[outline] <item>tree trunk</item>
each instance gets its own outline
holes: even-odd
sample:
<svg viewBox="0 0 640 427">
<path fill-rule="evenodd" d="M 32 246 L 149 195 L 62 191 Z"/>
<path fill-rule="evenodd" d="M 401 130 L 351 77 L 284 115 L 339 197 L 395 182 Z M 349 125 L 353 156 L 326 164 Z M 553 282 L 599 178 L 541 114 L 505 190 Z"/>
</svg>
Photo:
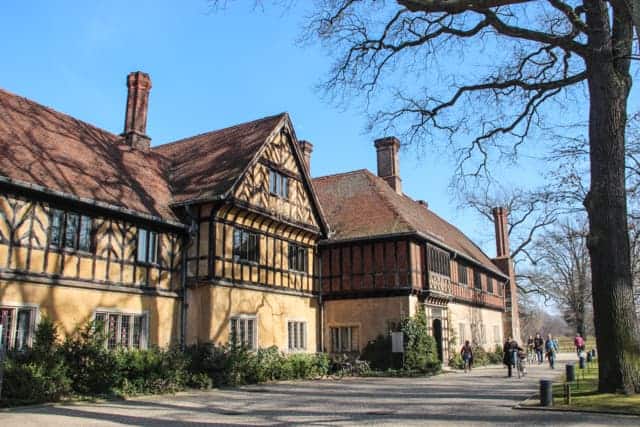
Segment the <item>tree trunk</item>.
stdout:
<svg viewBox="0 0 640 427">
<path fill-rule="evenodd" d="M 600 9 L 600 17 L 592 10 L 588 17 L 589 25 L 597 29 L 589 36 L 593 54 L 586 60 L 589 77 L 590 109 L 589 126 L 591 178 L 591 187 L 585 203 L 589 218 L 590 229 L 588 239 L 588 246 L 591 258 L 594 319 L 599 357 L 599 392 L 640 392 L 640 339 L 633 302 L 625 182 L 625 132 L 627 113 L 627 103 L 631 82 L 628 69 L 621 68 L 612 43 L 609 37 L 607 5 Z"/>
</svg>

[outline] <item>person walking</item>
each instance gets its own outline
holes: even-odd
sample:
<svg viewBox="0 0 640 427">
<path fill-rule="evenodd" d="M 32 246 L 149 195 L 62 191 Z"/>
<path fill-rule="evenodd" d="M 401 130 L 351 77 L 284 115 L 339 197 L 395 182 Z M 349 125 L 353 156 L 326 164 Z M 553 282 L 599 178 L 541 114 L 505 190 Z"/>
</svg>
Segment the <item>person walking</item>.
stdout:
<svg viewBox="0 0 640 427">
<path fill-rule="evenodd" d="M 517 365 L 516 358 L 520 356 L 518 356 L 518 352 L 524 350 L 518 345 L 517 341 L 513 340 L 512 337 L 508 337 L 503 346 L 503 363 L 507 366 L 508 372 L 508 377 L 512 377 L 513 373 L 513 368 Z"/>
<path fill-rule="evenodd" d="M 585 349 L 585 341 L 583 337 L 582 337 L 580 333 L 577 333 L 575 339 L 574 338 L 574 343 L 576 350 L 576 354 L 579 356 L 581 352 Z"/>
<path fill-rule="evenodd" d="M 555 359 L 558 348 L 556 341 L 553 339 L 551 334 L 548 334 L 547 340 L 546 340 L 545 344 L 545 348 L 550 367 L 555 370 Z"/>
<path fill-rule="evenodd" d="M 536 335 L 534 339 L 534 349 L 536 353 L 538 361 L 538 365 L 543 363 L 543 355 L 544 341 L 540 333 L 536 333 Z"/>
<path fill-rule="evenodd" d="M 471 371 L 473 360 L 473 350 L 468 340 L 466 340 L 465 343 L 461 349 L 460 353 L 464 364 L 464 369 L 465 373 Z"/>
</svg>

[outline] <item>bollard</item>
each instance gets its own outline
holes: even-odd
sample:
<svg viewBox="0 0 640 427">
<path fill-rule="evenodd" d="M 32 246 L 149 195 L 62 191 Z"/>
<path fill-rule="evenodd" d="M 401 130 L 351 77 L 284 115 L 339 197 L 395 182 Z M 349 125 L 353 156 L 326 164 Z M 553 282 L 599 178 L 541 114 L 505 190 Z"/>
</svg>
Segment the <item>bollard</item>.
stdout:
<svg viewBox="0 0 640 427">
<path fill-rule="evenodd" d="M 575 369 L 575 365 L 573 364 L 566 364 L 566 381 L 568 382 L 572 382 L 576 381 Z"/>
<path fill-rule="evenodd" d="M 553 406 L 552 382 L 551 380 L 540 380 L 540 406 L 546 407 Z"/>
<path fill-rule="evenodd" d="M 571 387 L 569 383 L 565 383 L 564 386 L 564 403 L 570 405 L 571 403 Z"/>
</svg>

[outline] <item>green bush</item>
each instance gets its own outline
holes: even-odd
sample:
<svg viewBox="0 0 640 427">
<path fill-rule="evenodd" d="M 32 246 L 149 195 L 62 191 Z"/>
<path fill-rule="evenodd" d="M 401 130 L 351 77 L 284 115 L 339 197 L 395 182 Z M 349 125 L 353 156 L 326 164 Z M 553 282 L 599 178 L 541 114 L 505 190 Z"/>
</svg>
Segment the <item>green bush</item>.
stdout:
<svg viewBox="0 0 640 427">
<path fill-rule="evenodd" d="M 130 350 L 122 349 L 115 352 L 117 375 L 117 381 L 113 389 L 119 394 L 125 395 L 171 393 L 184 389 L 192 378 L 187 369 L 188 363 L 184 353 L 175 348 L 166 350 L 153 347 L 146 350 Z"/>
<path fill-rule="evenodd" d="M 395 357 L 391 350 L 391 337 L 389 336 L 379 335 L 375 340 L 369 341 L 363 350 L 360 356 L 361 359 L 367 361 L 372 369 L 380 371 L 390 369 L 396 369 L 401 367 L 402 357 Z"/>
<path fill-rule="evenodd" d="M 416 370 L 424 372 L 434 372 L 440 369 L 440 362 L 437 355 L 437 349 L 435 339 L 429 335 L 426 316 L 423 310 L 418 310 L 415 316 L 405 319 L 401 323 L 401 330 L 404 334 L 405 340 L 404 368 L 408 370 Z"/>
<path fill-rule="evenodd" d="M 73 391 L 85 395 L 96 394 L 100 395 L 110 393 L 119 381 L 116 356 L 114 352 L 108 351 L 105 346 L 107 339 L 101 328 L 93 323 L 89 322 L 66 338 L 60 349 L 68 369 Z"/>
<path fill-rule="evenodd" d="M 476 367 L 484 366 L 492 364 L 501 364 L 503 359 L 503 354 L 502 349 L 498 344 L 492 352 L 485 351 L 482 347 L 477 345 L 473 347 L 473 366 Z M 457 369 L 464 369 L 464 364 L 460 353 L 457 353 L 449 358 L 448 365 L 451 367 Z"/>
<path fill-rule="evenodd" d="M 22 403 L 37 403 L 51 401 L 57 401 L 70 392 L 71 381 L 68 376 L 67 368 L 61 355 L 57 349 L 58 332 L 56 327 L 52 321 L 45 317 L 39 323 L 36 329 L 33 347 L 24 351 L 8 353 L 4 368 L 5 368 L 2 394 L 4 400 Z"/>
</svg>

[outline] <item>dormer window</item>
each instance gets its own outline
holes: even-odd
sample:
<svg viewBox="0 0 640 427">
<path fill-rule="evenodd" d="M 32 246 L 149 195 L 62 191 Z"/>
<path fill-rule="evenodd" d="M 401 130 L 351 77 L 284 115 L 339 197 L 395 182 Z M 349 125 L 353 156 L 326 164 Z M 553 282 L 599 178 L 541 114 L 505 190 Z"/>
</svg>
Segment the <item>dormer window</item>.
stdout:
<svg viewBox="0 0 640 427">
<path fill-rule="evenodd" d="M 269 183 L 270 193 L 284 199 L 288 199 L 289 178 L 285 175 L 275 170 L 270 169 L 269 176 Z"/>
</svg>

